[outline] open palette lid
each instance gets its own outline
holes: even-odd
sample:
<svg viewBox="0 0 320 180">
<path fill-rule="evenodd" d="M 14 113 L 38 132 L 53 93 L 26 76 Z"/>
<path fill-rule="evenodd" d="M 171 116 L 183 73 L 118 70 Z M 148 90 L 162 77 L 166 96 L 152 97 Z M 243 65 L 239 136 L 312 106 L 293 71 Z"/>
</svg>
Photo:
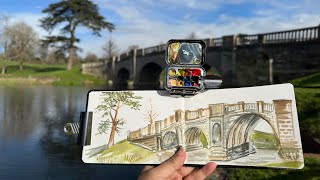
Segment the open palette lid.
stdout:
<svg viewBox="0 0 320 180">
<path fill-rule="evenodd" d="M 175 39 L 173 40 L 169 40 L 167 44 L 166 55 L 166 63 L 171 66 L 172 65 L 183 66 L 181 65 L 190 66 L 199 66 L 205 63 L 205 59 L 206 45 L 204 41 L 198 40 L 179 40 Z"/>
</svg>

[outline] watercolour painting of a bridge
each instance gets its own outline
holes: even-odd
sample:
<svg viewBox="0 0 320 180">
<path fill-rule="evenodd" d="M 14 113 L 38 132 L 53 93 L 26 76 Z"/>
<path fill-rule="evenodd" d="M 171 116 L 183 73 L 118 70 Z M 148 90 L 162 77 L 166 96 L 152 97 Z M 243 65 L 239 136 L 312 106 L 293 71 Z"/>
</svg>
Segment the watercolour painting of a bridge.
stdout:
<svg viewBox="0 0 320 180">
<path fill-rule="evenodd" d="M 285 164 L 296 164 L 292 168 L 301 168 L 303 165 L 303 157 L 299 129 L 293 90 L 290 84 L 263 87 L 243 88 L 239 93 L 237 89 L 229 90 L 217 90 L 209 91 L 191 98 L 174 98 L 151 95 L 150 91 L 133 91 L 135 102 L 140 102 L 139 108 L 135 109 L 130 108 L 133 113 L 146 115 L 143 110 L 143 105 L 149 104 L 153 103 L 158 111 L 150 114 L 156 116 L 148 117 L 155 118 L 160 114 L 167 113 L 161 117 L 147 122 L 144 126 L 132 128 L 130 119 L 140 116 L 131 115 L 129 108 L 120 112 L 117 116 L 122 118 L 128 124 L 126 137 L 122 137 L 119 142 L 125 141 L 133 147 L 142 149 L 149 152 L 147 157 L 142 157 L 138 155 L 140 151 L 123 153 L 121 158 L 112 155 L 113 151 L 128 151 L 125 149 L 117 149 L 118 146 L 124 148 L 117 143 L 106 149 L 88 158 L 87 162 L 104 163 L 120 163 L 157 164 L 169 158 L 179 146 L 186 147 L 188 164 L 204 164 L 209 161 L 214 161 L 221 165 L 254 166 L 270 166 L 291 168 Z M 222 98 L 224 102 L 217 102 L 219 97 L 224 97 L 231 92 L 234 94 L 229 96 L 236 102 L 230 103 L 231 99 Z M 84 162 L 87 155 L 94 148 L 88 147 L 84 155 Z M 179 102 L 182 103 L 174 108 L 170 107 L 170 104 Z M 96 124 L 96 129 L 101 129 L 101 122 Z M 240 95 L 244 88 L 248 93 Z M 110 161 L 110 158 L 116 159 L 118 158 L 118 162 Z M 269 91 L 277 91 L 276 96 Z M 109 152 L 108 148 L 116 148 Z M 259 100 L 254 97 L 264 97 Z M 111 137 L 110 132 L 106 138 Z M 92 137 L 101 136 L 96 134 Z M 170 111 L 166 108 L 173 108 Z M 108 151 L 108 153 L 103 153 L 103 151 Z M 100 102 L 106 102 L 105 99 Z M 100 99 L 104 96 L 100 95 Z M 242 101 L 236 101 L 238 99 Z"/>
</svg>

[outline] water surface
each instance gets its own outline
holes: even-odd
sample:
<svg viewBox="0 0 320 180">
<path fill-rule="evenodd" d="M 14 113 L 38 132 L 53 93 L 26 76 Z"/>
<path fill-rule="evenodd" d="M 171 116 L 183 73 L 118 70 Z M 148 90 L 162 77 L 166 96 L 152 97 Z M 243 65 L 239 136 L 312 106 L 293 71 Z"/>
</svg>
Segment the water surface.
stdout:
<svg viewBox="0 0 320 180">
<path fill-rule="evenodd" d="M 93 88 L 87 87 L 64 87 L 42 86 L 21 86 L 17 87 L 0 87 L 0 179 L 135 179 L 143 166 L 115 165 L 107 165 L 85 164 L 81 161 L 81 157 L 82 147 L 75 145 L 76 137 L 72 136 L 66 136 L 63 131 L 64 124 L 68 122 L 78 122 L 80 112 L 85 110 L 87 92 Z"/>
</svg>

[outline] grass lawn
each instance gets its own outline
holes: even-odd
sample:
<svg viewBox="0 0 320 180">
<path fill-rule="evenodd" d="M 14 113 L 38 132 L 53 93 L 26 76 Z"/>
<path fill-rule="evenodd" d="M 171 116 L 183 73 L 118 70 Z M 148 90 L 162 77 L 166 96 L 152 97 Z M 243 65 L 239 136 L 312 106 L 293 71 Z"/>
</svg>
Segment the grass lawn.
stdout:
<svg viewBox="0 0 320 180">
<path fill-rule="evenodd" d="M 256 148 L 273 149 L 278 149 L 279 147 L 279 141 L 275 135 L 270 133 L 263 132 L 255 130 L 253 134 L 252 135 L 252 139 L 255 143 Z"/>
<path fill-rule="evenodd" d="M 39 64 L 35 64 L 25 63 L 23 67 L 23 71 L 19 71 L 19 63 L 12 61 L 7 61 L 6 64 L 7 68 L 6 75 L 0 75 L 0 84 L 3 85 L 31 84 L 48 84 L 60 86 L 77 86 L 86 84 L 103 85 L 105 84 L 105 80 L 100 79 L 93 76 L 81 74 L 80 65 L 74 65 L 71 71 L 66 70 L 66 65 L 57 65 Z"/>
<path fill-rule="evenodd" d="M 290 82 L 296 86 L 313 87 L 320 87 L 320 73 L 315 73 L 317 74 L 314 74 L 307 76 L 295 79 L 290 81 Z"/>
<path fill-rule="evenodd" d="M 244 168 L 233 168 L 227 169 L 228 177 L 228 179 L 235 179 L 239 180 L 250 179 L 274 179 L 278 180 L 289 179 L 304 179 L 309 180 L 316 179 L 320 179 L 320 159 L 314 158 L 305 158 L 305 166 L 303 169 L 299 170 L 294 170 L 272 169 L 266 169 Z M 296 164 L 291 164 L 294 165 Z"/>
<path fill-rule="evenodd" d="M 98 161 L 111 163 L 122 162 L 132 163 L 143 159 L 153 154 L 155 154 L 151 151 L 150 151 L 138 146 L 130 144 L 127 140 L 122 140 L 113 146 L 99 153 L 98 158 L 97 156 Z"/>
</svg>

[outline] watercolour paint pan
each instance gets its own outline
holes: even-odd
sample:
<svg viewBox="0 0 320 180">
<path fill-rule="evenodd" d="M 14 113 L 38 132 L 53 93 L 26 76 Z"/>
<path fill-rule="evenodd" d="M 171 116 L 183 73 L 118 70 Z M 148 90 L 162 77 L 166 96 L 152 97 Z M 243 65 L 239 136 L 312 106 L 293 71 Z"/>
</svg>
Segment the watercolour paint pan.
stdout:
<svg viewBox="0 0 320 180">
<path fill-rule="evenodd" d="M 158 164 L 171 157 L 179 146 L 185 146 L 187 153 L 186 164 L 197 165 L 203 165 L 211 161 L 224 166 L 244 166 L 301 169 L 304 164 L 294 90 L 292 84 L 275 85 L 241 88 L 208 90 L 188 98 L 173 98 L 169 96 L 162 96 L 158 93 L 166 91 L 92 91 L 88 93 L 87 110 L 87 117 L 91 122 L 89 145 L 84 146 L 83 150 L 82 159 L 85 163 L 114 164 Z"/>
</svg>

